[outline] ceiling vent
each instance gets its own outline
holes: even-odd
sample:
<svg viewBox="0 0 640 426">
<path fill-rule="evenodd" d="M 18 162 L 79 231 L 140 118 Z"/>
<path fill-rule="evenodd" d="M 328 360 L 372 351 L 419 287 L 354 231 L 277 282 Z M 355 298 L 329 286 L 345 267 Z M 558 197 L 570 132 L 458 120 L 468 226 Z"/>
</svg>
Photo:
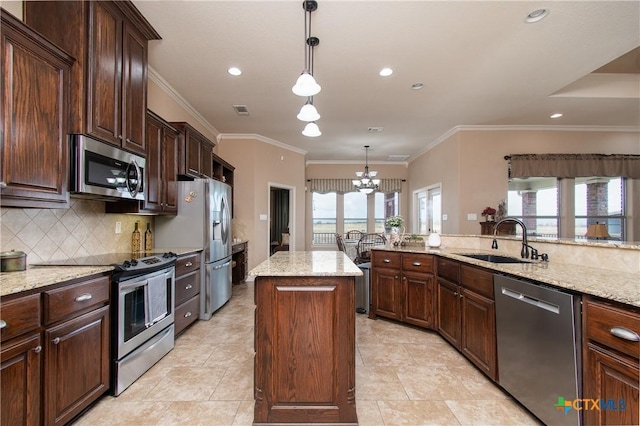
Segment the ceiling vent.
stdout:
<svg viewBox="0 0 640 426">
<path fill-rule="evenodd" d="M 389 155 L 388 157 L 388 161 L 405 161 L 411 156 L 409 155 Z"/>
<path fill-rule="evenodd" d="M 368 127 L 368 132 L 370 133 L 374 133 L 383 132 L 384 128 L 385 127 Z"/>
<path fill-rule="evenodd" d="M 234 110 L 235 110 L 238 115 L 249 115 L 249 113 L 248 109 L 246 105 L 233 105 Z"/>
</svg>

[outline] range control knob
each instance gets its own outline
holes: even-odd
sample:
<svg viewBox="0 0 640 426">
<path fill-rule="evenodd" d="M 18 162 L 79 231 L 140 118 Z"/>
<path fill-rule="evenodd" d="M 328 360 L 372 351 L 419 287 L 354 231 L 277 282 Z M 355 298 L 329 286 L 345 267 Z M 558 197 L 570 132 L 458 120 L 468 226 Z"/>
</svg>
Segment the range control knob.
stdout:
<svg viewBox="0 0 640 426">
<path fill-rule="evenodd" d="M 124 261 L 123 263 L 123 267 L 126 269 L 130 267 L 131 266 L 131 262 L 129 261 Z"/>
<path fill-rule="evenodd" d="M 130 264 L 133 266 L 135 266 L 139 263 L 138 262 L 136 259 L 132 259 L 134 260 L 131 260 Z"/>
</svg>

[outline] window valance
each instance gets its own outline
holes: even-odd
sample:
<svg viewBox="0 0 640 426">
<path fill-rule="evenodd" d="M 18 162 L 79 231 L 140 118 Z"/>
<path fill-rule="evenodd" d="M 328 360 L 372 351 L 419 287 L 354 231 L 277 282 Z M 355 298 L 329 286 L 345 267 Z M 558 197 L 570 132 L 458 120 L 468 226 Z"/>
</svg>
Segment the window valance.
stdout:
<svg viewBox="0 0 640 426">
<path fill-rule="evenodd" d="M 356 191 L 351 179 L 308 179 L 310 192 L 327 193 L 334 192 L 342 194 Z M 403 179 L 381 179 L 379 186 L 378 192 L 388 193 L 401 192 Z"/>
<path fill-rule="evenodd" d="M 603 177 L 622 177 L 640 179 L 640 155 L 622 154 L 516 154 L 505 157 L 509 162 L 509 178 L 538 177 L 551 177 L 568 178 L 598 176 Z"/>
</svg>

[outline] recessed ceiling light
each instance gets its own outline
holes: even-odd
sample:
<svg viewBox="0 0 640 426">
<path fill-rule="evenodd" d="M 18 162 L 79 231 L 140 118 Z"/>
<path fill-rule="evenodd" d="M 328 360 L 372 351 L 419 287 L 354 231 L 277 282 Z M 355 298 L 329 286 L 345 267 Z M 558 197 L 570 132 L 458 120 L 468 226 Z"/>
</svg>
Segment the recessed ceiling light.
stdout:
<svg viewBox="0 0 640 426">
<path fill-rule="evenodd" d="M 393 74 L 393 70 L 390 68 L 387 67 L 380 70 L 379 75 L 384 77 L 389 76 Z"/>
<path fill-rule="evenodd" d="M 415 83 L 411 85 L 411 89 L 414 90 L 419 90 L 423 88 L 424 86 L 424 84 L 422 83 Z"/>
<path fill-rule="evenodd" d="M 526 16 L 525 21 L 527 23 L 534 23 L 539 21 L 545 18 L 549 13 L 550 12 L 546 9 L 537 9 L 530 13 Z"/>
<path fill-rule="evenodd" d="M 549 118 L 554 119 L 559 118 L 563 116 L 563 114 L 561 113 L 555 113 L 549 116 L 551 117 Z"/>
<path fill-rule="evenodd" d="M 242 74 L 242 72 L 239 68 L 235 67 L 230 67 L 228 70 L 229 75 L 238 76 Z"/>
</svg>

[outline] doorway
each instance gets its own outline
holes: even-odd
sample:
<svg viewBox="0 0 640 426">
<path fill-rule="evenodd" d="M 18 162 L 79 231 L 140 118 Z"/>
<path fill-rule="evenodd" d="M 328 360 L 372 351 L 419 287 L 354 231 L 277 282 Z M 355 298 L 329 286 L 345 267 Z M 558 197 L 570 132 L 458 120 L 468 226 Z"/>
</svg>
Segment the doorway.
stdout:
<svg viewBox="0 0 640 426">
<path fill-rule="evenodd" d="M 293 209 L 295 194 L 295 188 L 279 184 L 269 184 L 269 239 L 270 245 L 269 250 L 270 256 L 277 251 L 286 251 L 293 250 L 294 220 L 294 214 Z"/>
</svg>

